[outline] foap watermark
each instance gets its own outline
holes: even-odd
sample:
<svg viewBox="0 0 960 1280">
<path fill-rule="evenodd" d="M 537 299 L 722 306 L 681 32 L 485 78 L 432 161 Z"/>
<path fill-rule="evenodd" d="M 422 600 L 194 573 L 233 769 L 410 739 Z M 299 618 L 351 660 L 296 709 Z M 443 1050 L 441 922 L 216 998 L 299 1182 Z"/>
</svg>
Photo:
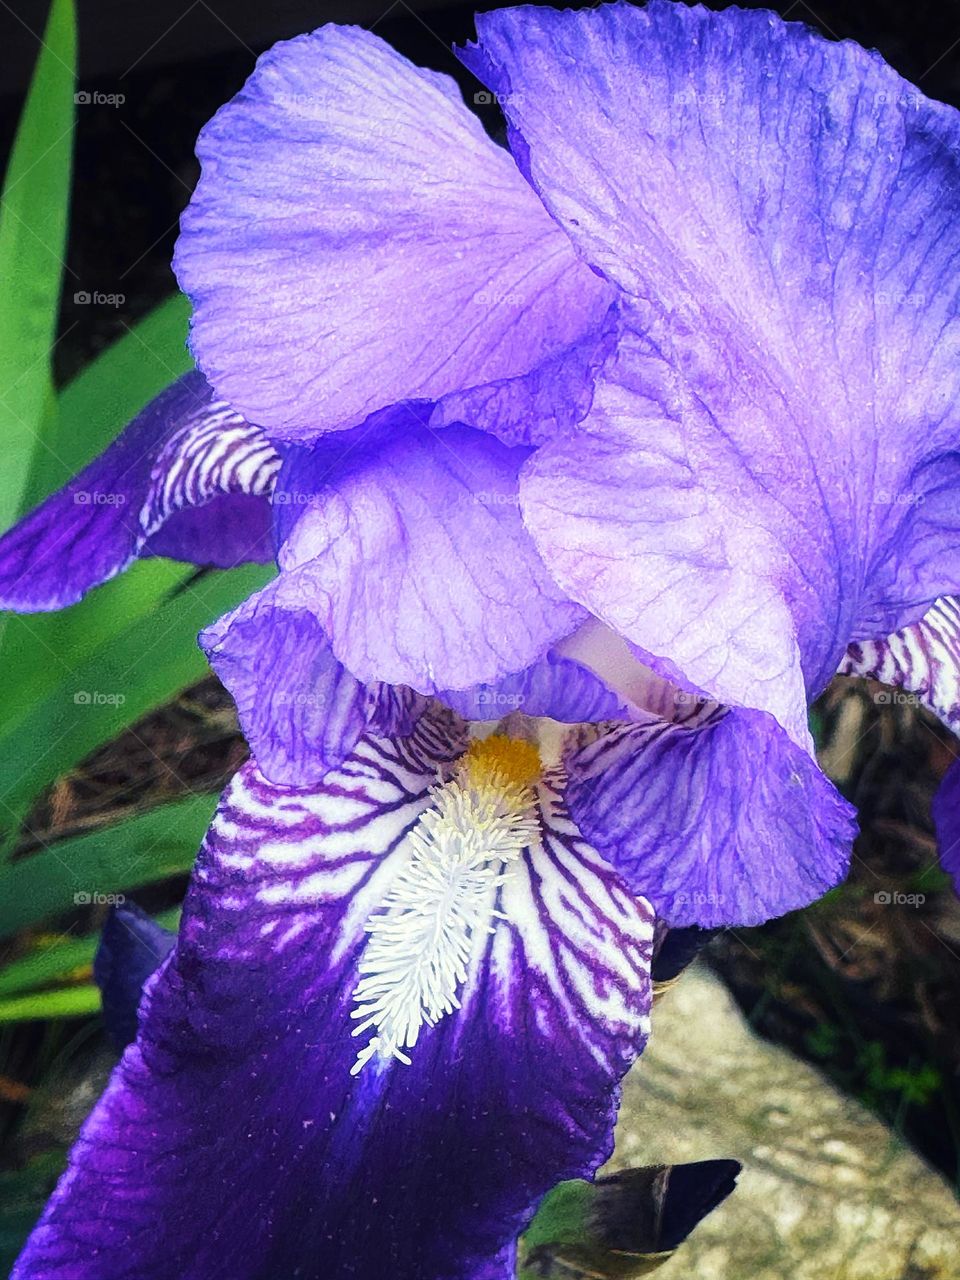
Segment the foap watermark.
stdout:
<svg viewBox="0 0 960 1280">
<path fill-rule="evenodd" d="M 674 900 L 677 905 L 722 906 L 725 900 L 724 894 L 706 893 L 699 891 L 691 893 L 678 893 Z"/>
<path fill-rule="evenodd" d="M 882 90 L 874 95 L 873 99 L 875 106 L 890 105 L 898 105 L 913 110 L 919 110 L 924 106 L 927 100 L 918 92 L 889 93 Z"/>
<path fill-rule="evenodd" d="M 673 107 L 694 107 L 704 114 L 711 113 L 718 116 L 727 104 L 727 94 L 719 92 L 703 92 L 692 89 L 683 89 L 673 95 Z"/>
<path fill-rule="evenodd" d="M 283 506 L 311 506 L 319 503 L 324 495 L 313 492 L 297 491 L 275 489 L 271 496 L 272 505 Z"/>
<path fill-rule="evenodd" d="M 477 305 L 491 307 L 520 307 L 526 302 L 523 294 L 511 292 L 481 291 L 474 295 L 473 301 Z"/>
<path fill-rule="evenodd" d="M 73 901 L 75 905 L 80 906 L 92 905 L 101 906 L 122 905 L 126 900 L 125 894 L 116 893 L 106 893 L 95 891 L 79 891 L 73 894 Z"/>
<path fill-rule="evenodd" d="M 487 106 L 496 105 L 501 107 L 507 107 L 513 105 L 521 105 L 523 100 L 522 95 L 513 93 L 502 93 L 483 90 L 474 93 L 473 100 L 475 106 Z"/>
<path fill-rule="evenodd" d="M 926 900 L 926 895 L 919 893 L 905 893 L 897 891 L 877 891 L 872 898 L 877 905 L 886 905 L 918 907 L 924 904 Z"/>
<path fill-rule="evenodd" d="M 491 491 L 474 493 L 471 497 L 473 504 L 493 507 L 502 506 L 519 506 L 520 500 L 519 493 Z"/>
<path fill-rule="evenodd" d="M 900 689 L 882 689 L 873 694 L 873 699 L 876 704 L 881 705 L 911 706 L 918 707 L 923 706 L 923 701 L 918 695 L 906 692 Z"/>
<path fill-rule="evenodd" d="M 313 707 L 322 708 L 327 704 L 324 697 L 321 693 L 303 691 L 295 692 L 282 690 L 277 693 L 276 701 L 278 705 L 301 707 Z"/>
<path fill-rule="evenodd" d="M 105 506 L 122 506 L 127 502 L 126 494 L 119 492 L 78 490 L 74 492 L 73 500 L 76 505 Z"/>
<path fill-rule="evenodd" d="M 122 693 L 80 690 L 73 693 L 73 704 L 80 706 L 124 706 L 127 696 Z"/>
<path fill-rule="evenodd" d="M 880 290 L 876 293 L 876 301 L 881 304 L 902 307 L 919 309 L 925 307 L 927 302 L 926 295 L 916 292 L 903 292 Z"/>
<path fill-rule="evenodd" d="M 115 108 L 122 106 L 126 101 L 126 95 L 118 92 L 107 93 L 99 90 L 81 90 L 74 93 L 74 103 L 78 106 L 107 106 Z"/>
<path fill-rule="evenodd" d="M 507 709 L 519 709 L 526 701 L 525 695 L 521 693 L 509 693 L 492 690 L 479 690 L 476 696 L 476 704 L 478 708 L 483 708 L 498 713 Z"/>
<path fill-rule="evenodd" d="M 126 301 L 126 296 L 122 293 L 105 292 L 96 290 L 91 291 L 85 290 L 79 290 L 74 293 L 73 298 L 74 305 L 81 306 L 110 306 L 116 309 L 123 306 Z"/>
<path fill-rule="evenodd" d="M 875 505 L 912 506 L 921 506 L 924 502 L 926 497 L 923 493 L 908 491 L 896 491 L 878 490 L 874 497 Z"/>
</svg>

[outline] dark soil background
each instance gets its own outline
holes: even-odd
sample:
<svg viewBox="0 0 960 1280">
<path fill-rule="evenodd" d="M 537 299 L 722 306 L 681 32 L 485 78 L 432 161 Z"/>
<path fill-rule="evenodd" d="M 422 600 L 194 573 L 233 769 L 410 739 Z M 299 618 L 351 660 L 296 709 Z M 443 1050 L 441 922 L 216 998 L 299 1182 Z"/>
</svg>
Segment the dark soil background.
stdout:
<svg viewBox="0 0 960 1280">
<path fill-rule="evenodd" d="M 826 768 L 861 809 L 863 831 L 849 882 L 813 908 L 757 930 L 727 931 L 706 952 L 758 1029 L 818 1064 L 830 1078 L 874 1108 L 960 1188 L 960 909 L 937 868 L 929 810 L 931 795 L 958 746 L 934 720 L 913 707 L 885 704 L 862 682 L 837 681 L 817 707 Z M 448 50 L 471 36 L 474 6 L 433 2 L 209 4 L 204 0 L 132 5 L 119 0 L 79 0 L 81 88 L 126 96 L 122 106 L 78 107 L 75 193 L 56 369 L 63 381 L 176 288 L 169 266 L 179 217 L 198 174 L 192 148 L 197 132 L 218 106 L 240 88 L 258 52 L 270 43 L 330 20 L 362 22 L 417 62 L 455 75 L 470 102 L 478 86 Z M 246 752 L 229 699 L 212 677 L 101 751 L 43 798 L 23 829 L 22 854 L 42 841 L 115 821 L 125 813 L 191 789 L 218 789 Z M 815 4 L 797 1 L 769 6 L 838 38 L 850 37 L 880 50 L 899 71 L 929 95 L 960 106 L 960 2 L 852 0 Z M 0 1042 L 0 1138 L 8 1138 L 0 1172 L 65 1139 L 73 1122 L 52 1108 L 48 1125 L 22 1132 L 23 1103 L 52 1080 L 68 1080 L 100 1042 L 99 1026 L 89 1021 L 25 1026 Z M 0 156 L 8 150 L 45 18 L 45 4 L 0 2 Z M 125 295 L 117 309 L 74 305 L 78 290 Z M 922 906 L 882 905 L 874 895 L 894 891 L 925 896 Z M 480 107 L 492 133 L 501 127 L 497 107 Z M 168 906 L 172 887 L 143 906 Z"/>
</svg>

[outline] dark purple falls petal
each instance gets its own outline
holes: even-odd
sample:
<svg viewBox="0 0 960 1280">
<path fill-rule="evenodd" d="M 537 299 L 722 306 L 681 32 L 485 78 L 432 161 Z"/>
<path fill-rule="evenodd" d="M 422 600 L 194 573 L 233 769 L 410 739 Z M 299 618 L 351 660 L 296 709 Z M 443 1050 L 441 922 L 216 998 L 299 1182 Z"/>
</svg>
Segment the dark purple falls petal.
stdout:
<svg viewBox="0 0 960 1280">
<path fill-rule="evenodd" d="M 159 555 L 226 569 L 247 561 L 268 562 L 273 558 L 269 496 L 281 461 L 262 433 L 217 399 L 201 374 L 195 371 L 184 376 L 148 404 L 102 455 L 0 538 L 0 607 L 25 612 L 57 609 L 78 602 L 89 589 L 117 575 L 139 556 Z"/>
<path fill-rule="evenodd" d="M 646 722 L 613 729 L 570 761 L 571 780 L 566 795 L 573 816 L 585 836 L 610 860 L 631 887 L 644 893 L 669 925 L 709 927 L 756 924 L 812 902 L 844 879 L 856 831 L 854 812 L 805 751 L 795 745 L 771 717 L 758 711 L 718 709 L 706 720 L 693 725 L 675 724 L 649 716 Z"/>
<path fill-rule="evenodd" d="M 119 1049 L 125 1048 L 136 1036 L 138 1007 L 145 982 L 164 960 L 174 945 L 176 934 L 164 928 L 133 903 L 122 903 L 112 908 L 103 929 L 93 965 L 94 979 L 101 992 L 103 1018 L 109 1035 Z"/>
<path fill-rule="evenodd" d="M 458 720 L 426 717 L 408 740 L 364 739 L 346 765 L 312 792 L 276 789 L 248 764 L 228 788 L 198 861 L 177 948 L 146 989 L 138 1041 L 127 1052 L 72 1154 L 70 1166 L 13 1273 L 16 1280 L 334 1280 L 506 1280 L 513 1276 L 514 1241 L 545 1191 L 559 1180 L 590 1174 L 610 1151 L 620 1078 L 647 1037 L 652 914 L 575 833 L 551 784 L 542 787 L 544 841 L 522 855 L 501 888 L 493 931 L 476 934 L 459 1009 L 422 1031 L 408 1065 L 372 1061 L 351 1076 L 359 1045 L 350 1015 L 366 921 L 410 855 L 404 837 L 428 803 L 439 765 L 463 750 Z"/>
</svg>

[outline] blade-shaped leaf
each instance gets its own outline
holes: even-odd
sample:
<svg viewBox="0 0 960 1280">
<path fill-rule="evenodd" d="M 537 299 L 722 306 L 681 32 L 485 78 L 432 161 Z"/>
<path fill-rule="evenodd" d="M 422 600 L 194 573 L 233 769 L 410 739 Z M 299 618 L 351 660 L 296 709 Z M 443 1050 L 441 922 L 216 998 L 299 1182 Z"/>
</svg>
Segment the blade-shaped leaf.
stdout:
<svg viewBox="0 0 960 1280">
<path fill-rule="evenodd" d="M 7 936 L 21 928 L 84 903 L 95 893 L 115 893 L 162 880 L 190 870 L 216 806 L 217 797 L 205 795 L 167 804 L 112 827 L 57 842 L 42 851 L 0 867 L 0 936 Z"/>
<path fill-rule="evenodd" d="M 63 988 L 55 990 L 5 998 L 0 998 L 0 1024 L 58 1018 L 78 1017 L 99 1012 L 101 1003 L 99 989 L 91 983 Z"/>
<path fill-rule="evenodd" d="M 0 826 L 13 833 L 38 791 L 84 759 L 90 752 L 209 671 L 195 640 L 199 630 L 259 588 L 272 576 L 273 568 L 255 565 L 232 570 L 212 572 L 189 584 L 157 610 L 138 620 L 60 675 L 60 681 L 15 724 L 0 734 Z"/>
<path fill-rule="evenodd" d="M 0 528 L 5 527 L 30 499 L 34 468 L 42 469 L 50 442 L 44 438 L 55 428 L 56 404 L 52 389 L 51 354 L 55 341 L 67 231 L 73 138 L 76 37 L 73 0 L 54 0 L 0 196 L 0 279 L 5 281 L 0 316 L 0 433 L 4 462 L 0 477 Z"/>
<path fill-rule="evenodd" d="M 64 980 L 91 966 L 100 940 L 100 932 L 76 937 L 58 935 L 37 940 L 30 951 L 0 970 L 0 996 L 6 997 L 23 994 Z M 155 916 L 157 923 L 166 929 L 176 929 L 180 915 L 179 909 L 174 909 Z"/>
<path fill-rule="evenodd" d="M 695 1227 L 733 1191 L 741 1166 L 736 1160 L 721 1159 L 629 1169 L 588 1182 L 579 1180 L 560 1183 L 544 1199 L 521 1242 L 518 1280 L 637 1280 L 657 1270 L 683 1242 Z"/>
<path fill-rule="evenodd" d="M 45 455 L 48 463 L 41 497 L 61 485 L 106 447 L 145 404 L 191 366 L 185 343 L 190 305 L 182 295 L 175 295 L 156 309 L 73 380 L 61 394 L 56 448 Z M 0 726 L 6 726 L 59 681 L 64 670 L 73 667 L 100 644 L 158 606 L 194 573 L 192 567 L 156 560 L 141 563 L 76 606 L 56 613 L 0 618 L 0 664 L 5 692 L 0 704 Z"/>
</svg>

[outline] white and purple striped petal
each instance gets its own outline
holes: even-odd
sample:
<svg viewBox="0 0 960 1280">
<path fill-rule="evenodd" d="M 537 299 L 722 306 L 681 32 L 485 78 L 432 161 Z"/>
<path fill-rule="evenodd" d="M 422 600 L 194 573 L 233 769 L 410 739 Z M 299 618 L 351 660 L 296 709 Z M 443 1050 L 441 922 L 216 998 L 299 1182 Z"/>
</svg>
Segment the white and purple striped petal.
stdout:
<svg viewBox="0 0 960 1280">
<path fill-rule="evenodd" d="M 352 1014 L 368 923 L 413 857 L 410 832 L 429 806 L 438 775 L 466 746 L 456 720 L 425 717 L 409 740 L 365 739 L 341 769 L 312 791 L 276 789 L 249 764 L 228 788 L 201 854 L 176 950 L 145 991 L 139 1034 L 81 1135 L 67 1172 L 13 1273 L 15 1280 L 147 1280 L 230 1276 L 230 1280 L 323 1279 L 342 1276 L 360 1280 L 512 1280 L 516 1237 L 551 1184 L 592 1172 L 609 1151 L 620 1077 L 643 1045 L 648 1030 L 651 915 L 574 831 L 551 782 L 540 787 L 541 841 L 521 855 L 495 890 L 496 915 L 470 939 L 468 972 L 452 1012 L 423 1028 L 407 1064 L 393 1060 L 370 1061 L 354 1075 L 358 1047 Z"/>
<path fill-rule="evenodd" d="M 577 825 L 637 892 L 643 892 L 670 926 L 755 925 L 811 902 L 839 883 L 846 874 L 856 830 L 854 812 L 804 750 L 795 745 L 770 716 L 757 711 L 716 708 L 688 724 L 675 724 L 650 716 L 638 723 L 610 729 L 569 761 L 570 780 L 565 797 Z"/>
<path fill-rule="evenodd" d="M 145 407 L 112 445 L 61 490 L 50 497 L 0 539 L 0 607 L 26 612 L 57 609 L 76 602 L 91 588 L 115 576 L 139 556 L 158 555 L 224 568 L 250 561 L 267 562 L 273 558 L 269 498 L 281 461 L 263 435 L 217 398 L 200 373 L 188 373 Z"/>
<path fill-rule="evenodd" d="M 856 642 L 850 645 L 839 669 L 839 674 L 865 677 L 913 693 L 956 733 L 960 733 L 960 601 L 955 597 L 943 597 L 917 622 L 881 639 Z"/>
</svg>

